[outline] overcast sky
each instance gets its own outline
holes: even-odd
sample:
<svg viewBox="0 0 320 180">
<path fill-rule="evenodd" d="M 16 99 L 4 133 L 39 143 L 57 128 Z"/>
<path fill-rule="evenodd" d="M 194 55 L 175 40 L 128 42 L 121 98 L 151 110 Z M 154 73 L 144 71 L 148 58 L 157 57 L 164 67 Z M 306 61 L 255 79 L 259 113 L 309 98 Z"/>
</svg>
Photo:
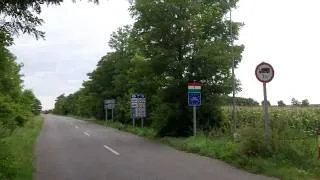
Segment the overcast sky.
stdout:
<svg viewBox="0 0 320 180">
<path fill-rule="evenodd" d="M 319 86 L 318 81 L 319 57 L 320 25 L 317 17 L 320 17 L 319 5 L 320 1 L 316 0 L 240 0 L 239 7 L 233 14 L 234 19 L 246 23 L 241 32 L 239 43 L 245 44 L 245 50 L 240 67 L 236 71 L 236 76 L 241 80 L 243 91 L 237 96 L 251 97 L 261 102 L 263 97 L 262 90 L 262 85 L 255 77 L 254 72 L 256 65 L 263 61 L 271 63 L 275 70 L 274 80 L 268 84 L 268 97 L 273 105 L 279 100 L 283 100 L 288 104 L 293 96 L 298 100 L 307 99 L 312 103 L 320 103 Z M 133 23 L 128 11 L 129 5 L 126 0 L 110 0 L 102 2 L 99 6 L 85 2 L 72 3 L 68 0 L 60 6 L 44 7 L 41 17 L 45 20 L 45 24 L 41 27 L 46 33 L 46 40 L 36 40 L 28 36 L 19 37 L 15 41 L 15 45 L 10 48 L 18 58 L 18 62 L 24 62 L 23 74 L 26 88 L 33 89 L 36 95 L 42 102 L 44 109 L 50 109 L 54 107 L 55 98 L 63 93 L 67 94 L 75 92 L 80 88 L 83 81 L 87 79 L 86 73 L 93 71 L 99 59 L 109 51 L 108 42 L 110 34 L 118 28 L 124 25 Z"/>
</svg>

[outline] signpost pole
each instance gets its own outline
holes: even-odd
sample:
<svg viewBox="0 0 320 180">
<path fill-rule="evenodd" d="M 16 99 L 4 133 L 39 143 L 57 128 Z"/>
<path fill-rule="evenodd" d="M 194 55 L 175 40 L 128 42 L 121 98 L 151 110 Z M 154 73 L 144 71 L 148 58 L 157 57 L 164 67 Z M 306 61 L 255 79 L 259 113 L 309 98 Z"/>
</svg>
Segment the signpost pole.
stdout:
<svg viewBox="0 0 320 180">
<path fill-rule="evenodd" d="M 106 115 L 106 123 L 108 120 L 108 109 L 107 108 L 105 109 Z"/>
<path fill-rule="evenodd" d="M 266 83 L 263 83 L 263 88 L 264 98 L 263 105 L 264 113 L 265 129 L 265 142 L 267 146 L 269 149 L 269 150 L 271 149 L 270 145 L 271 139 L 271 124 L 270 119 L 268 113 L 268 107 L 267 94 Z"/>
<path fill-rule="evenodd" d="M 133 117 L 133 127 L 135 127 L 135 117 Z"/>
<path fill-rule="evenodd" d="M 112 115 L 112 123 L 114 118 L 114 116 L 113 118 L 114 110 L 112 107 L 112 113 L 111 111 Z"/>
<path fill-rule="evenodd" d="M 196 106 L 193 106 L 193 133 L 195 137 L 196 135 Z"/>
<path fill-rule="evenodd" d="M 141 126 L 143 129 L 144 125 L 144 118 L 142 118 L 141 121 Z"/>
</svg>

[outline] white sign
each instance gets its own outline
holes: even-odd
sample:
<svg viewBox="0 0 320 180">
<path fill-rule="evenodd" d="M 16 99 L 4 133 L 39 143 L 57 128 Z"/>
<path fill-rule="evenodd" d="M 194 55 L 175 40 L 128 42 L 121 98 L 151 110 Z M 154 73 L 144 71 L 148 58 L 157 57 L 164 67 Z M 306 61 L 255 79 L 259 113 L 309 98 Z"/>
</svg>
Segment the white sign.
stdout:
<svg viewBox="0 0 320 180">
<path fill-rule="evenodd" d="M 133 96 L 132 94 L 131 103 L 131 107 L 134 118 L 142 118 L 146 117 L 146 99 L 144 95 L 142 94 L 134 94 Z"/>
<path fill-rule="evenodd" d="M 274 71 L 273 67 L 270 64 L 263 62 L 261 63 L 256 67 L 255 74 L 258 80 L 263 83 L 267 83 L 271 81 L 272 81 L 272 80 L 274 76 Z"/>
<path fill-rule="evenodd" d="M 104 100 L 104 105 L 105 109 L 114 109 L 115 107 L 115 100 L 113 99 L 109 99 L 111 100 Z"/>
<path fill-rule="evenodd" d="M 115 108 L 115 104 L 109 104 L 105 107 L 107 107 L 107 109 L 114 109 Z"/>
<path fill-rule="evenodd" d="M 113 99 L 109 99 L 111 100 L 104 100 L 104 104 L 115 104 L 115 100 Z"/>
</svg>

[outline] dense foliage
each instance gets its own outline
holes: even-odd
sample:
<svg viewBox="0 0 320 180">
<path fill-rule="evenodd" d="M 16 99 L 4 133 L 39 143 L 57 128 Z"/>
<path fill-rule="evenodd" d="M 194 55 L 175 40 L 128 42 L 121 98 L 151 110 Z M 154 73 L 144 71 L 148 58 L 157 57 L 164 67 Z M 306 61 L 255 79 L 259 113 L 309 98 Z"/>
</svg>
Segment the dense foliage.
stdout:
<svg viewBox="0 0 320 180">
<path fill-rule="evenodd" d="M 137 0 L 129 10 L 135 20 L 134 26 L 126 26 L 113 33 L 109 45 L 115 51 L 107 53 L 98 63 L 96 70 L 88 74 L 89 80 L 83 83 L 83 87 L 78 91 L 68 96 L 62 95 L 58 97 L 55 106 L 54 112 L 60 114 L 70 114 L 79 116 L 92 117 L 100 119 L 104 118 L 103 100 L 113 98 L 117 100 L 116 111 L 116 120 L 125 123 L 130 122 L 130 100 L 131 94 L 137 92 L 146 94 L 147 100 L 147 108 L 148 116 L 147 123 L 158 130 L 159 135 L 177 135 L 185 136 L 190 134 L 192 125 L 190 109 L 187 105 L 187 82 L 195 80 L 205 82 L 202 89 L 203 105 L 199 109 L 199 127 L 205 129 L 220 126 L 221 118 L 221 112 L 219 106 L 223 102 L 220 95 L 228 95 L 231 91 L 231 75 L 232 57 L 235 57 L 235 67 L 239 64 L 244 46 L 232 46 L 232 42 L 237 38 L 241 23 L 232 22 L 234 39 L 230 38 L 230 21 L 225 17 L 229 10 L 229 5 L 220 1 L 199 1 L 165 0 L 161 1 Z M 238 1 L 231 1 L 231 7 L 235 7 Z"/>
<path fill-rule="evenodd" d="M 20 71 L 21 65 L 17 64 L 15 56 L 5 46 L 7 39 L 0 37 L 0 103 L 0 179 L 5 179 L 11 176 L 13 172 L 12 168 L 13 156 L 11 156 L 7 149 L 7 146 L 3 139 L 4 138 L 11 135 L 17 127 L 22 127 L 31 116 L 40 114 L 41 108 L 41 104 L 39 100 L 35 96 L 31 90 L 24 90 L 22 85 L 23 81 L 21 79 Z M 0 34 L 4 31 L 0 30 Z"/>
<path fill-rule="evenodd" d="M 235 104 L 238 106 L 259 106 L 259 103 L 258 102 L 251 98 L 235 97 Z M 229 96 L 222 96 L 221 98 L 223 101 L 222 100 L 223 104 L 223 105 L 227 106 L 231 106 L 233 102 L 233 98 Z"/>
</svg>

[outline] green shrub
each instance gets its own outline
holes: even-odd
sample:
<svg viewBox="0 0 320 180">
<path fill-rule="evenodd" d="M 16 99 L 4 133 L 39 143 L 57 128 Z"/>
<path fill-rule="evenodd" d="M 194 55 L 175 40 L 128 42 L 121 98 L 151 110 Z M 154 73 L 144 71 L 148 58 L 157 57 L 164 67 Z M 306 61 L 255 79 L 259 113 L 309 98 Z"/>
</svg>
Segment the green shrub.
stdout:
<svg viewBox="0 0 320 180">
<path fill-rule="evenodd" d="M 10 179 L 15 175 L 15 171 L 13 161 L 14 163 L 14 157 L 11 152 L 10 152 L 7 144 L 0 139 L 0 180 L 3 180 Z"/>
<path fill-rule="evenodd" d="M 151 127 L 154 129 L 159 130 L 163 129 L 166 125 L 170 114 L 171 114 L 172 109 L 170 108 L 169 104 L 162 104 L 160 103 L 154 110 L 151 114 L 152 123 Z"/>
<path fill-rule="evenodd" d="M 20 127 L 24 126 L 24 125 L 27 120 L 28 119 L 26 119 L 19 115 L 20 116 L 16 116 L 14 120 L 15 120 L 16 124 Z"/>
<path fill-rule="evenodd" d="M 240 139 L 239 137 L 240 143 L 240 152 L 248 156 L 253 156 L 264 155 L 268 153 L 268 150 L 265 145 L 263 141 L 264 140 L 263 131 L 259 128 L 249 127 L 245 127 L 240 130 Z"/>
<path fill-rule="evenodd" d="M 0 141 L 2 137 L 3 138 L 9 135 L 10 134 L 10 130 L 5 127 L 1 121 L 0 124 Z"/>
</svg>

